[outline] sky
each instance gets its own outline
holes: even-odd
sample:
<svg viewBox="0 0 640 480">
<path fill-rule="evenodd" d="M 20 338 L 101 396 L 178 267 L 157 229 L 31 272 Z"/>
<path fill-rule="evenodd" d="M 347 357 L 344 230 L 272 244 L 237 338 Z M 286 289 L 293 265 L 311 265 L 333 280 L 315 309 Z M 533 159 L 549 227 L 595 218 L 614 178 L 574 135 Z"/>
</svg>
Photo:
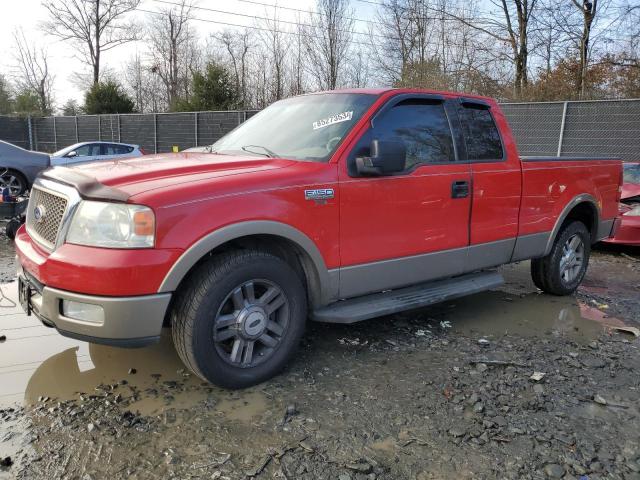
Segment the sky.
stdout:
<svg viewBox="0 0 640 480">
<path fill-rule="evenodd" d="M 82 104 L 83 92 L 73 81 L 73 74 L 78 73 L 90 73 L 90 68 L 75 58 L 75 52 L 72 44 L 47 35 L 41 30 L 40 25 L 47 17 L 47 12 L 41 4 L 41 0 L 0 0 L 0 14 L 2 18 L 2 28 L 0 28 L 0 72 L 9 78 L 15 70 L 15 61 L 13 55 L 13 31 L 17 28 L 22 28 L 27 39 L 37 46 L 46 46 L 50 57 L 50 67 L 54 76 L 54 98 L 58 109 L 69 99 L 73 98 Z M 248 3 L 241 0 L 195 0 L 197 6 L 241 14 L 263 16 L 267 13 L 273 14 L 273 9 Z M 120 71 L 125 62 L 137 53 L 144 53 L 145 49 L 144 42 L 132 42 L 104 53 L 102 64 L 116 72 Z M 195 9 L 194 16 L 201 19 L 244 25 L 251 25 L 255 23 L 254 19 L 241 16 Z M 279 6 L 306 10 L 312 9 L 315 4 L 315 0 L 259 0 L 260 3 L 275 4 Z M 211 33 L 232 27 L 201 21 L 194 21 L 193 25 L 202 39 L 208 37 Z M 352 2 L 355 18 L 369 19 L 373 17 L 375 6 L 357 0 Z M 156 11 L 170 6 L 157 0 L 143 0 L 139 8 L 143 10 Z M 296 21 L 296 12 L 279 7 L 278 11 L 281 21 Z M 151 14 L 138 11 L 132 14 L 133 18 L 141 22 Z M 356 30 L 366 31 L 367 23 L 356 22 Z"/>
</svg>

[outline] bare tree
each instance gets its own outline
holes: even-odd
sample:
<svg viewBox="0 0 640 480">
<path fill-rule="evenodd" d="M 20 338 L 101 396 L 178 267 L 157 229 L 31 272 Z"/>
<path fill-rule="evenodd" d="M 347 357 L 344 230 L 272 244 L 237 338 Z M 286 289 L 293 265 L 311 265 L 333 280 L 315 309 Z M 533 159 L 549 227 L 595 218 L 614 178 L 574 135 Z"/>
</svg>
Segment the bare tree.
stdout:
<svg viewBox="0 0 640 480">
<path fill-rule="evenodd" d="M 124 83 L 134 102 L 138 112 L 156 112 L 166 110 L 168 106 L 165 102 L 165 97 L 163 94 L 163 85 L 158 76 L 152 72 L 152 67 L 144 62 L 142 56 L 137 53 L 126 62 L 123 73 L 124 79 Z"/>
<path fill-rule="evenodd" d="M 372 45 L 371 49 L 377 64 L 383 73 L 384 81 L 395 85 L 400 84 L 410 62 L 413 46 L 413 38 L 411 20 L 413 16 L 407 2 L 396 0 L 386 0 L 381 3 L 377 13 L 377 25 L 370 27 Z M 381 43 L 372 35 L 374 30 L 387 38 Z"/>
<path fill-rule="evenodd" d="M 248 84 L 249 54 L 253 47 L 252 42 L 252 35 L 250 29 L 237 32 L 226 30 L 219 35 L 214 36 L 215 40 L 220 43 L 223 47 L 230 64 L 230 69 L 233 73 L 236 89 L 240 97 L 240 105 L 244 107 L 248 106 L 249 101 Z"/>
<path fill-rule="evenodd" d="M 285 86 L 287 71 L 287 66 L 286 61 L 288 54 L 289 44 L 281 28 L 276 9 L 274 8 L 273 16 L 263 20 L 263 26 L 260 37 L 263 43 L 266 63 L 263 68 L 271 72 L 270 77 L 271 81 L 269 87 L 269 103 L 279 100 L 285 96 Z"/>
<path fill-rule="evenodd" d="M 486 35 L 502 44 L 507 45 L 510 51 L 510 59 L 514 66 L 514 92 L 516 97 L 520 97 L 529 84 L 528 64 L 529 58 L 529 36 L 531 24 L 538 4 L 538 0 L 489 0 L 489 4 L 498 9 L 501 19 L 493 15 L 478 15 L 474 18 L 468 19 L 449 13 L 450 16 Z"/>
<path fill-rule="evenodd" d="M 506 40 L 511 48 L 515 70 L 514 89 L 516 97 L 521 97 L 523 92 L 528 86 L 529 82 L 528 71 L 529 49 L 529 30 L 530 24 L 537 2 L 536 0 L 500 0 L 500 4 L 504 17 L 504 23 L 498 22 L 491 22 L 495 26 L 488 31 L 503 31 L 500 33 L 494 33 L 494 38 L 499 39 L 504 38 L 506 32 Z M 497 5 L 497 0 L 491 0 Z"/>
<path fill-rule="evenodd" d="M 42 24 L 46 32 L 63 40 L 69 40 L 75 43 L 81 60 L 92 67 L 94 84 L 99 83 L 101 68 L 101 54 L 125 43 L 135 40 L 137 36 L 134 26 L 124 20 L 124 16 L 138 7 L 140 0 L 44 0 L 43 5 L 49 14 L 49 20 Z"/>
<path fill-rule="evenodd" d="M 586 0 L 572 0 L 575 7 L 581 11 L 583 17 L 582 34 L 580 38 L 580 47 L 579 45 L 580 58 L 579 62 L 580 68 L 580 74 L 579 85 L 580 97 L 584 98 L 586 92 L 587 76 L 589 61 L 589 45 L 591 34 L 592 25 L 598 11 L 598 0 L 594 0 L 590 1 Z"/>
<path fill-rule="evenodd" d="M 304 63 L 305 59 L 305 54 L 303 38 L 304 33 L 302 24 L 300 17 L 298 15 L 297 20 L 298 25 L 295 37 L 295 41 L 291 43 L 290 64 L 290 76 L 289 95 L 300 95 L 306 91 L 305 71 L 305 67 Z"/>
<path fill-rule="evenodd" d="M 152 18 L 147 29 L 150 42 L 150 50 L 153 64 L 152 71 L 159 76 L 166 90 L 167 103 L 171 107 L 175 106 L 177 101 L 188 92 L 189 74 L 192 69 L 191 62 L 194 58 L 195 48 L 194 49 L 195 35 L 189 26 L 192 14 L 192 4 L 187 0 L 182 0 L 175 6 L 161 11 L 159 15 Z"/>
<path fill-rule="evenodd" d="M 345 65 L 351 48 L 353 34 L 352 33 L 354 20 L 349 8 L 349 0 L 317 0 L 317 9 L 318 14 L 309 16 L 309 26 L 305 28 L 305 34 L 303 38 L 307 59 L 307 66 L 310 72 L 314 76 L 319 87 L 323 89 L 335 89 L 340 83 L 343 78 Z"/>
<path fill-rule="evenodd" d="M 52 96 L 53 82 L 54 78 L 49 69 L 49 62 L 47 50 L 44 47 L 40 48 L 34 44 L 29 42 L 25 36 L 23 30 L 16 30 L 13 32 L 15 47 L 15 51 L 14 56 L 16 64 L 16 73 L 14 81 L 19 90 L 33 92 L 38 98 L 40 111 L 44 115 L 50 115 L 53 110 L 53 101 Z"/>
</svg>

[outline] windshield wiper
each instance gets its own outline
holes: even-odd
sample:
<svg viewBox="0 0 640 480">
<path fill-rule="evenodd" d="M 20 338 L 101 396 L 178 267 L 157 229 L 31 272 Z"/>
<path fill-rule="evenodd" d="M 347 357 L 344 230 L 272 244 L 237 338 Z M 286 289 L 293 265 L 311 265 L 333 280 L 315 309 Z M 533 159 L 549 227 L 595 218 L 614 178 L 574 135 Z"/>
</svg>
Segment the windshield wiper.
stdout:
<svg viewBox="0 0 640 480">
<path fill-rule="evenodd" d="M 247 145 L 241 147 L 242 150 L 247 152 L 265 156 L 269 158 L 274 158 L 279 156 L 274 152 L 263 146 L 259 145 Z M 267 153 L 253 151 L 251 148 L 257 148 L 262 149 L 262 150 Z"/>
</svg>

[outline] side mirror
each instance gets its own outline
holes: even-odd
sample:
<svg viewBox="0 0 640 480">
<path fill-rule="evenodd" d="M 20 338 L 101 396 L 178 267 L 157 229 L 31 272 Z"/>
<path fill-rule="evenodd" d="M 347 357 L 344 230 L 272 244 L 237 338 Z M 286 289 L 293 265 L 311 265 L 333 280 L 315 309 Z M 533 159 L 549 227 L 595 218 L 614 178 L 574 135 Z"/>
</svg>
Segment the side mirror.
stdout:
<svg viewBox="0 0 640 480">
<path fill-rule="evenodd" d="M 397 141 L 382 141 L 375 139 L 371 141 L 370 152 L 370 157 L 360 157 L 356 158 L 356 162 L 357 172 L 363 176 L 378 176 L 387 175 L 404 171 L 406 163 L 406 148 L 403 142 Z"/>
<path fill-rule="evenodd" d="M 76 151 L 72 151 L 70 152 L 65 156 L 68 158 L 73 158 L 78 156 L 78 155 Z"/>
</svg>

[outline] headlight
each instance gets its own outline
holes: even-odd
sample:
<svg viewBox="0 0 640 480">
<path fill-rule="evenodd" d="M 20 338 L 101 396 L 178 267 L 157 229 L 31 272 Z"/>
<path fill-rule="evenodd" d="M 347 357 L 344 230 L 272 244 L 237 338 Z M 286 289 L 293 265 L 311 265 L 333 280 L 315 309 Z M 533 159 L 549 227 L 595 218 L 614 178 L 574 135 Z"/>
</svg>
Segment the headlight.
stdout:
<svg viewBox="0 0 640 480">
<path fill-rule="evenodd" d="M 623 215 L 628 216 L 640 216 L 640 205 L 637 205 L 630 210 L 624 213 Z"/>
<path fill-rule="evenodd" d="M 153 211 L 146 206 L 90 201 L 82 201 L 76 210 L 66 237 L 66 242 L 82 245 L 110 248 L 148 248 L 154 246 L 155 226 L 155 217 Z"/>
</svg>

